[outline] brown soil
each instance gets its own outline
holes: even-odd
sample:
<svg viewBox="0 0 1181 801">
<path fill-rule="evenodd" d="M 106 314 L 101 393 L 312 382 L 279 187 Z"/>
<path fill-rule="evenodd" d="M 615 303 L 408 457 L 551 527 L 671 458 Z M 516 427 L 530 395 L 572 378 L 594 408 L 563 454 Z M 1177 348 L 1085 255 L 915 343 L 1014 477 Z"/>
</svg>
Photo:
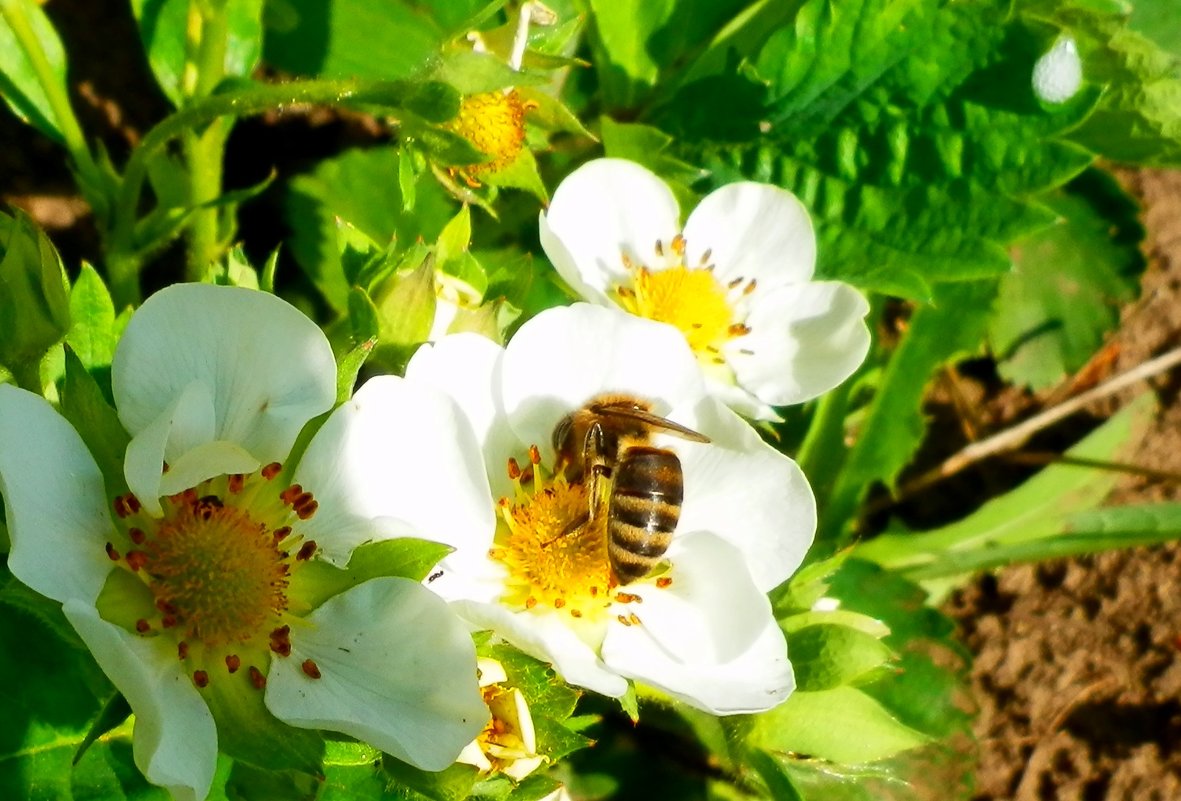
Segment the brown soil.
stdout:
<svg viewBox="0 0 1181 801">
<path fill-rule="evenodd" d="M 948 601 L 944 609 L 958 621 L 963 638 L 974 653 L 973 688 L 981 710 L 975 726 L 981 752 L 975 801 L 1117 801 L 1175 801 L 1181 794 L 1181 545 L 1171 545 L 1006 569 L 980 578 Z M 1119 353 L 1114 370 L 1125 370 L 1177 344 L 1181 336 L 1181 173 L 1141 173 L 1127 181 L 1145 205 L 1149 267 L 1144 276 L 1142 298 L 1124 311 L 1121 328 L 1113 340 Z M 1181 411 L 1173 381 L 1163 381 L 1157 386 L 1163 410 L 1134 458 L 1139 466 L 1181 473 Z M 1136 477 L 1120 484 L 1110 500 L 1115 504 L 1181 499 L 1181 482 Z"/>
</svg>

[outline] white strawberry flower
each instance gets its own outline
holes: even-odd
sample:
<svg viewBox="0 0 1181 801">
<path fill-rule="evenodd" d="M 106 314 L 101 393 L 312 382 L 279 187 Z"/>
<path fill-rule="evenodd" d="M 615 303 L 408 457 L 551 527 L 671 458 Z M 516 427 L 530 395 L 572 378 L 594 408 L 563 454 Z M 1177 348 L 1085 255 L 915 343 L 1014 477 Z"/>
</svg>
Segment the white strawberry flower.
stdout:
<svg viewBox="0 0 1181 801">
<path fill-rule="evenodd" d="M 681 227 L 679 206 L 669 187 L 649 170 L 631 161 L 608 158 L 584 163 L 560 183 L 547 210 L 539 216 L 542 247 L 563 279 L 586 300 L 672 325 L 680 331 L 692 349 L 712 391 L 740 413 L 756 419 L 779 419 L 772 407 L 805 402 L 835 387 L 852 374 L 868 353 L 867 301 L 856 289 L 839 281 L 813 281 L 817 246 L 810 218 L 802 203 L 790 192 L 772 185 L 745 181 L 726 185 L 704 197 Z"/>
<path fill-rule="evenodd" d="M 550 662 L 567 681 L 615 698 L 626 694 L 629 679 L 659 689 L 695 707 L 716 714 L 754 712 L 774 707 L 795 688 L 784 637 L 774 618 L 766 593 L 790 576 L 800 564 L 815 532 L 816 510 L 810 488 L 796 464 L 761 441 L 749 425 L 707 391 L 693 354 L 674 329 L 613 310 L 582 303 L 543 312 L 522 326 L 505 349 L 477 335 L 455 334 L 419 350 L 408 367 L 406 380 L 439 388 L 458 400 L 483 448 L 484 461 L 501 519 L 494 540 L 448 555 L 429 584 L 476 628 L 491 629 L 527 653 Z M 650 404 L 651 412 L 710 438 L 708 445 L 658 433 L 652 443 L 679 456 L 685 488 L 679 523 L 659 566 L 638 580 L 621 584 L 608 562 L 605 525 L 578 524 L 590 513 L 586 482 L 557 469 L 551 434 L 562 418 L 602 394 L 626 395 Z"/>
<path fill-rule="evenodd" d="M 361 739 L 420 769 L 446 768 L 488 720 L 477 682 L 474 647 L 467 629 L 441 600 L 414 580 L 385 576 L 351 585 L 342 569 L 362 543 L 412 535 L 458 545 L 494 523 L 486 504 L 466 502 L 487 493 L 485 476 L 467 469 L 477 448 L 449 398 L 393 376 L 372 380 L 327 418 L 296 465 L 283 467 L 304 424 L 334 407 L 336 368 L 328 341 L 314 323 L 275 296 L 251 290 L 193 284 L 170 287 L 150 298 L 131 318 L 112 365 L 112 386 L 120 420 L 131 436 L 123 469 L 130 491 L 112 499 L 94 459 L 75 430 L 43 398 L 11 386 L 0 386 L 0 482 L 11 540 L 10 571 L 25 584 L 64 605 L 64 612 L 136 716 L 132 751 L 139 770 L 179 800 L 199 801 L 209 794 L 220 742 L 236 718 L 270 714 L 295 727 L 332 730 Z"/>
</svg>

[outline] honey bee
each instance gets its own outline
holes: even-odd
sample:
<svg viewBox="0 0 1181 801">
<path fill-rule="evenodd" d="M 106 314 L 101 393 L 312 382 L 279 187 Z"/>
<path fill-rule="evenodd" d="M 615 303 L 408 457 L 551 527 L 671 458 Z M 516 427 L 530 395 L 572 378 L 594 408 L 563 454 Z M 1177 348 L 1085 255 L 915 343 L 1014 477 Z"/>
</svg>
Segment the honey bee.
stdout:
<svg viewBox="0 0 1181 801">
<path fill-rule="evenodd" d="M 558 456 L 558 467 L 570 482 L 589 481 L 589 508 L 587 514 L 572 523 L 567 533 L 598 522 L 605 513 L 609 563 L 619 584 L 627 584 L 652 572 L 667 549 L 679 520 L 684 489 L 681 463 L 673 451 L 653 446 L 650 441 L 655 433 L 666 433 L 692 442 L 709 443 L 708 437 L 652 413 L 649 402 L 633 396 L 608 394 L 594 397 L 582 407 L 561 419 L 553 430 L 552 441 Z"/>
</svg>

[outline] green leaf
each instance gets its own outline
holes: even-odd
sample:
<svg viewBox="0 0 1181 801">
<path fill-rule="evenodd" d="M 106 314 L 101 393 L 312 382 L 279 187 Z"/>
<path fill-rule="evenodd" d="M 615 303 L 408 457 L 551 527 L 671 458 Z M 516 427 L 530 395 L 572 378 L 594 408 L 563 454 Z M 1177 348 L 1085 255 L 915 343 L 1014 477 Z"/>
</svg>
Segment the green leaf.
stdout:
<svg viewBox="0 0 1181 801">
<path fill-rule="evenodd" d="M 74 756 L 102 705 L 98 696 L 110 694 L 109 685 L 88 654 L 73 648 L 54 635 L 36 618 L 7 606 L 0 618 L 0 797 L 15 799 L 72 799 L 72 763 Z M 98 759 L 96 745 L 83 761 Z"/>
<path fill-rule="evenodd" d="M 900 722 L 880 704 L 860 690 L 848 686 L 815 692 L 797 691 L 778 707 L 758 717 L 750 741 L 759 747 L 775 752 L 800 754 L 841 763 L 862 764 L 890 757 L 900 752 L 926 744 L 930 738 Z"/>
<path fill-rule="evenodd" d="M 293 232 L 290 246 L 294 256 L 307 276 L 337 313 L 347 310 L 350 283 L 341 260 L 341 221 L 354 227 L 371 240 L 383 247 L 393 241 L 409 244 L 419 240 L 434 242 L 446 223 L 455 213 L 455 205 L 434 181 L 418 181 L 413 212 L 406 212 L 397 176 L 401 157 L 399 148 L 380 147 L 364 150 L 352 150 L 339 157 L 321 162 L 312 172 L 293 179 L 286 200 L 285 216 Z"/>
<path fill-rule="evenodd" d="M 88 264 L 84 263 L 79 275 L 70 291 L 69 305 L 72 324 L 65 340 L 86 369 L 109 368 L 121 331 L 121 326 L 117 324 L 114 304 L 107 288 L 98 273 Z"/>
<path fill-rule="evenodd" d="M 1078 2 L 1050 4 L 1028 0 L 1018 4 L 1033 17 L 1063 28 L 1076 40 L 1087 80 L 1106 87 L 1096 113 L 1069 134 L 1070 139 L 1112 160 L 1148 166 L 1181 166 L 1181 52 L 1164 50 L 1150 38 L 1128 28 L 1125 14 L 1088 7 Z M 1167 41 L 1176 43 L 1175 25 L 1167 25 L 1160 28 Z M 1137 9 L 1144 0 L 1137 0 Z"/>
<path fill-rule="evenodd" d="M 0 361 L 24 384 L 32 384 L 32 380 L 22 378 L 23 374 L 36 374 L 36 367 L 49 349 L 65 337 L 70 328 L 69 292 L 65 274 L 57 253 L 49 239 L 25 213 L 17 211 L 15 218 L 0 213 L 0 248 L 3 252 L 0 262 Z M 38 380 L 36 386 L 25 386 L 34 391 L 41 391 Z"/>
<path fill-rule="evenodd" d="M 267 7 L 264 56 L 267 62 L 281 69 L 303 75 L 337 78 L 406 78 L 422 71 L 439 53 L 448 34 L 432 17 L 421 12 L 414 4 L 400 0 L 336 0 L 331 4 L 314 0 L 271 0 Z"/>
<path fill-rule="evenodd" d="M 278 771 L 294 771 L 315 776 L 320 773 L 325 741 L 318 732 L 289 726 L 278 720 L 265 705 L 262 692 L 252 687 L 245 664 L 237 674 L 222 674 L 215 676 L 201 693 L 217 724 L 219 750 L 234 759 L 265 770 Z M 258 668 L 265 673 L 265 664 Z"/>
<path fill-rule="evenodd" d="M 1085 365 L 1118 322 L 1118 306 L 1134 298 L 1145 262 L 1138 246 L 1144 232 L 1137 219 L 1138 207 L 1106 174 L 1094 172 L 1072 184 L 1070 192 L 1060 192 L 1046 201 L 1061 217 L 1058 224 L 1021 241 L 1013 250 L 1014 272 L 1002 278 L 989 329 L 990 344 L 999 361 L 999 373 L 1009 382 L 1026 385 L 1037 391 L 1053 386 Z"/>
<path fill-rule="evenodd" d="M 766 752 L 759 749 L 751 749 L 746 757 L 747 764 L 754 769 L 768 791 L 769 797 L 775 801 L 806 801 L 795 787 L 779 761 Z"/>
<path fill-rule="evenodd" d="M 126 451 L 130 438 L 99 384 L 70 348 L 65 350 L 65 377 L 61 390 L 61 413 L 79 434 L 103 475 L 108 498 L 112 498 L 126 491 L 127 486 L 123 468 Z"/>
<path fill-rule="evenodd" d="M 921 533 L 888 533 L 856 546 L 854 554 L 909 576 L 926 579 L 953 576 L 996 563 L 998 557 L 1018 559 L 1023 550 L 1027 558 L 1041 549 L 1051 556 L 1058 538 L 1078 530 L 1075 516 L 1098 505 L 1118 480 L 1118 473 L 1087 466 L 1064 464 L 1047 467 L 1019 487 L 987 503 L 969 516 L 947 526 Z M 1155 407 L 1151 394 L 1142 395 L 1065 453 L 1072 459 L 1111 461 L 1134 452 L 1151 422 Z M 1136 536 L 1160 536 L 1150 528 Z"/>
<path fill-rule="evenodd" d="M 1128 19 L 1128 25 L 1130 29 L 1154 40 L 1160 47 L 1174 56 L 1181 58 L 1181 27 L 1176 24 L 1176 9 L 1170 0 L 1135 0 L 1131 9 L 1131 15 Z"/>
<path fill-rule="evenodd" d="M 132 0 L 132 8 L 139 26 L 141 38 L 154 74 L 165 95 L 177 106 L 184 105 L 186 92 L 185 77 L 191 14 L 194 7 L 188 0 Z M 261 54 L 263 0 L 224 0 L 220 3 L 207 5 L 211 18 L 215 13 L 224 23 L 224 57 L 220 69 L 226 77 L 248 77 L 257 65 Z M 218 35 L 219 26 L 210 24 L 208 16 L 201 31 L 209 35 Z"/>
<path fill-rule="evenodd" d="M 34 126 L 42 133 L 60 143 L 65 140 L 52 103 L 40 79 L 34 62 L 22 45 L 12 25 L 15 19 L 17 25 L 25 24 L 44 55 L 45 65 L 54 84 L 53 91 L 61 97 L 67 97 L 66 71 L 67 67 L 66 55 L 60 39 L 48 18 L 35 0 L 6 0 L 4 5 L 10 7 L 0 10 L 0 95 L 19 118 Z"/>
<path fill-rule="evenodd" d="M 412 791 L 411 799 L 425 798 L 434 801 L 462 801 L 468 797 L 478 777 L 477 768 L 464 764 L 457 763 L 440 772 L 429 772 L 414 767 L 387 756 L 383 761 L 383 770 L 389 778 Z"/>
<path fill-rule="evenodd" d="M 526 699 L 533 714 L 564 721 L 572 714 L 580 694 L 564 683 L 550 665 L 522 653 L 511 645 L 498 641 L 484 644 L 478 648 L 478 655 L 497 660 L 504 668 L 507 678 L 507 684 L 520 690 Z"/>
<path fill-rule="evenodd" d="M 312 801 L 317 798 L 320 783 L 316 777 L 291 771 L 278 772 L 261 769 L 243 762 L 235 762 L 226 784 L 226 791 L 229 798 L 252 799 L 269 799 L 289 801 Z"/>
<path fill-rule="evenodd" d="M 995 287 L 991 281 L 940 285 L 933 305 L 919 308 L 910 321 L 906 335 L 890 359 L 855 441 L 837 478 L 821 523 L 821 538 L 834 538 L 845 527 L 854 522 L 859 503 L 874 482 L 891 485 L 920 445 L 927 425 L 921 409 L 926 384 L 937 368 L 978 347 L 983 336 Z"/>
<path fill-rule="evenodd" d="M 794 669 L 799 690 L 806 691 L 827 690 L 856 682 L 860 678 L 886 663 L 892 657 L 892 651 L 876 637 L 859 630 L 840 625 L 819 624 L 805 627 L 788 634 L 788 651 Z"/>
</svg>

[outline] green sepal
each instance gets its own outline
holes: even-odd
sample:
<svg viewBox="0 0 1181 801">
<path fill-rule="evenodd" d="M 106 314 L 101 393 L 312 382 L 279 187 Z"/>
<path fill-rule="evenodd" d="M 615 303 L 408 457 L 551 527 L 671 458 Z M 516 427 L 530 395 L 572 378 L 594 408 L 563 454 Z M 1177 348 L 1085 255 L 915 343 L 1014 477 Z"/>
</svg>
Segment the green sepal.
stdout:
<svg viewBox="0 0 1181 801">
<path fill-rule="evenodd" d="M 0 213 L 0 247 L 4 251 L 0 263 L 0 364 L 4 364 L 25 388 L 39 393 L 41 389 L 36 368 L 48 351 L 65 337 L 70 329 L 69 289 L 62 263 L 49 239 L 23 211 L 17 211 L 14 217 Z"/>
<path fill-rule="evenodd" d="M 322 775 L 322 763 L 325 747 L 323 737 L 316 731 L 288 726 L 277 719 L 264 704 L 264 692 L 252 687 L 245 658 L 242 667 L 236 674 L 224 673 L 224 666 L 212 665 L 209 685 L 200 692 L 217 724 L 219 750 L 234 759 L 265 770 L 278 771 L 296 771 L 314 776 Z M 258 665 L 259 670 L 266 674 L 266 665 Z M 268 658 L 278 658 L 267 653 Z"/>
<path fill-rule="evenodd" d="M 311 560 L 291 577 L 291 595 L 305 601 L 310 608 L 316 608 L 330 598 L 373 578 L 386 577 L 399 577 L 420 582 L 440 560 L 453 550 L 447 545 L 408 537 L 401 537 L 362 544 L 354 550 L 347 566 L 342 569 L 322 560 Z"/>
<path fill-rule="evenodd" d="M 132 713 L 131 708 L 126 699 L 121 693 L 115 692 L 107 701 L 75 752 L 72 762 L 76 766 L 91 745 L 100 738 L 122 725 Z"/>
<path fill-rule="evenodd" d="M 103 475 L 107 496 L 112 498 L 126 491 L 127 487 L 124 471 L 124 459 L 130 438 L 100 385 L 70 347 L 64 351 L 65 365 L 65 377 L 61 389 L 60 412 L 79 434 Z"/>
<path fill-rule="evenodd" d="M 788 650 L 799 691 L 812 691 L 827 690 L 856 682 L 887 663 L 893 656 L 892 650 L 877 637 L 860 630 L 833 623 L 819 623 L 804 627 L 788 635 Z"/>
<path fill-rule="evenodd" d="M 83 365 L 90 370 L 109 368 L 124 324 L 116 315 L 116 310 L 109 291 L 96 270 L 85 261 L 70 291 L 69 301 L 71 325 L 66 341 Z"/>
</svg>

